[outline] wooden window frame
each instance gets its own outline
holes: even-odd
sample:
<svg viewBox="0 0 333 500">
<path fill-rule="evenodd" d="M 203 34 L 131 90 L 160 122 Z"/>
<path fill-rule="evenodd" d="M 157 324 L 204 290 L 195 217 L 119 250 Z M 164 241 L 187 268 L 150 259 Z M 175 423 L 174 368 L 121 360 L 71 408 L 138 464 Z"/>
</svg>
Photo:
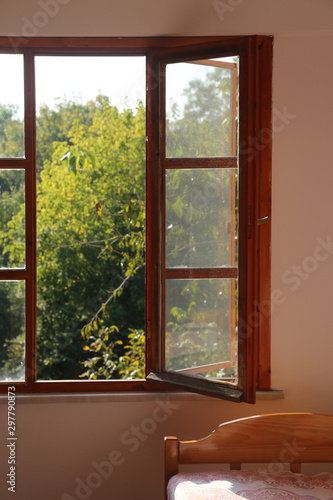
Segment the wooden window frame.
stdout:
<svg viewBox="0 0 333 500">
<path fill-rule="evenodd" d="M 235 37 L 109 38 L 0 38 L 0 53 L 20 53 L 24 55 L 25 99 L 25 158 L 0 159 L 0 169 L 24 169 L 26 173 L 26 269 L 0 269 L 0 280 L 26 280 L 26 381 L 0 382 L 0 392 L 7 392 L 9 386 L 15 385 L 17 393 L 146 392 L 165 391 L 164 380 L 157 378 L 153 384 L 147 380 L 94 380 L 46 381 L 36 380 L 36 202 L 35 141 L 36 133 L 34 63 L 34 55 L 144 55 L 147 61 L 147 239 L 146 286 L 146 375 L 161 371 L 161 237 L 161 145 L 161 110 L 160 61 L 171 61 L 175 58 L 188 57 L 189 52 L 199 57 L 209 53 L 209 57 L 225 55 L 242 54 L 246 76 L 240 78 L 240 91 L 247 94 L 246 109 L 242 110 L 245 143 L 241 144 L 244 154 L 240 154 L 240 161 L 250 173 L 246 187 L 247 211 L 247 221 L 241 230 L 248 233 L 247 262 L 247 285 L 244 336 L 246 348 L 239 358 L 241 387 L 236 390 L 237 394 L 220 393 L 211 395 L 239 401 L 255 402 L 255 390 L 270 390 L 270 317 L 269 313 L 270 295 L 271 147 L 271 141 L 266 134 L 271 134 L 272 68 L 272 37 L 264 36 Z M 193 387 L 180 387 L 206 394 L 206 389 L 199 390 L 195 383 Z M 267 222 L 259 226 L 257 220 L 267 217 Z M 244 372 L 248 375 L 245 386 L 242 381 Z M 262 131 L 265 131 L 265 141 L 262 143 Z M 261 312 L 260 304 L 267 305 Z M 156 213 L 160 214 L 157 218 L 152 216 Z"/>
</svg>

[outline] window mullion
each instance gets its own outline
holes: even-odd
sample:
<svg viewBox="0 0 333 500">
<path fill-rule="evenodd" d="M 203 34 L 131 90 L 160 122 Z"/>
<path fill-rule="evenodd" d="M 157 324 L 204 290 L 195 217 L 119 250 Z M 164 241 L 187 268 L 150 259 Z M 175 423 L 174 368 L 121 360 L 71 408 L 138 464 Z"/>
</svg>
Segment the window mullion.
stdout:
<svg viewBox="0 0 333 500">
<path fill-rule="evenodd" d="M 36 128 L 35 105 L 35 97 L 34 56 L 32 52 L 26 51 L 24 58 L 24 78 L 25 110 L 25 143 L 27 164 L 26 171 L 26 267 L 27 271 L 26 288 L 26 381 L 29 385 L 36 380 Z"/>
<path fill-rule="evenodd" d="M 162 222 L 161 203 L 162 196 L 161 189 L 162 182 L 161 165 L 160 127 L 156 125 L 160 124 L 160 70 L 156 52 L 151 52 L 147 57 L 147 174 L 146 181 L 147 217 L 146 271 L 146 373 L 161 370 L 161 334 L 162 313 L 160 305 L 161 301 L 161 268 L 160 264 L 161 256 L 161 226 Z"/>
</svg>

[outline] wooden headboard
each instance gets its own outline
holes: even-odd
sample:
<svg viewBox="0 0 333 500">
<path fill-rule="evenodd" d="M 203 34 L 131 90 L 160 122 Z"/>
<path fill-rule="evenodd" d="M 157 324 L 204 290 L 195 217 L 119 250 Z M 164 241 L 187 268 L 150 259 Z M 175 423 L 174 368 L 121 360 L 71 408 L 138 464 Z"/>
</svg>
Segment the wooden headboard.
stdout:
<svg viewBox="0 0 333 500">
<path fill-rule="evenodd" d="M 308 413 L 282 413 L 249 417 L 222 424 L 208 436 L 202 439 L 194 441 L 180 441 L 175 437 L 165 437 L 165 480 L 167 485 L 170 478 L 178 472 L 179 464 L 230 464 L 230 469 L 241 469 L 241 464 L 252 463 L 267 463 L 275 461 L 290 464 L 291 472 L 301 472 L 301 463 L 328 463 L 333 462 L 333 416 Z"/>
</svg>

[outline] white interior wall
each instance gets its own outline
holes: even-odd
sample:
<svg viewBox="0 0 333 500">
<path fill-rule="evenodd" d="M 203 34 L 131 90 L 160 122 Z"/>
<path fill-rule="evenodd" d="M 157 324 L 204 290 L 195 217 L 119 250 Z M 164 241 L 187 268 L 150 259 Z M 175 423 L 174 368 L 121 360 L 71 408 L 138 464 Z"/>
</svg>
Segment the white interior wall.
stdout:
<svg viewBox="0 0 333 500">
<path fill-rule="evenodd" d="M 163 435 L 170 434 L 186 439 L 203 437 L 221 422 L 253 414 L 283 411 L 302 411 L 333 413 L 332 315 L 333 251 L 329 244 L 332 233 L 332 194 L 333 176 L 331 148 L 333 106 L 332 102 L 333 4 L 328 0 L 221 0 L 219 14 L 210 0 L 142 0 L 104 1 L 72 0 L 0 0 L 0 35 L 69 36 L 140 36 L 195 35 L 270 34 L 275 36 L 273 74 L 273 106 L 276 119 L 273 148 L 272 284 L 272 290 L 278 291 L 281 303 L 275 304 L 272 316 L 272 375 L 273 387 L 285 390 L 285 399 L 258 401 L 256 405 L 237 404 L 193 396 L 175 400 L 165 411 L 153 398 L 143 397 L 133 400 L 91 396 L 76 398 L 17 399 L 17 500 L 68 500 L 89 498 L 93 500 L 163 499 Z M 13 497 L 6 490 L 7 457 L 6 438 L 7 416 L 6 399 L 0 399 L 0 496 L 5 499 Z M 78 477 L 85 483 L 96 480 L 94 464 L 110 461 L 110 455 L 115 449 L 120 454 L 111 456 L 118 464 L 97 488 L 76 490 Z"/>
</svg>

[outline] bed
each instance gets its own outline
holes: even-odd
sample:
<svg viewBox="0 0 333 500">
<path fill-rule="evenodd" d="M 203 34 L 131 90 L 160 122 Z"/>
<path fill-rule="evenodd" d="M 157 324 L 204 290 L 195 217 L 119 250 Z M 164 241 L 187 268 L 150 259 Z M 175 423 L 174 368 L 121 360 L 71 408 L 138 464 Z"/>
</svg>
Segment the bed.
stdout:
<svg viewBox="0 0 333 500">
<path fill-rule="evenodd" d="M 194 441 L 181 441 L 172 436 L 165 437 L 165 476 L 167 500 L 234 500 L 242 498 L 253 500 L 333 500 L 333 473 L 324 471 L 333 461 L 333 416 L 308 413 L 282 413 L 249 417 L 222 424 L 210 435 L 202 439 Z M 229 469 L 212 472 L 178 472 L 181 464 L 229 464 Z M 308 463 L 323 463 L 323 472 L 313 475 L 302 474 L 302 465 Z M 247 464 L 258 464 L 258 470 L 244 470 Z M 285 470 L 287 464 L 289 470 Z"/>
</svg>

